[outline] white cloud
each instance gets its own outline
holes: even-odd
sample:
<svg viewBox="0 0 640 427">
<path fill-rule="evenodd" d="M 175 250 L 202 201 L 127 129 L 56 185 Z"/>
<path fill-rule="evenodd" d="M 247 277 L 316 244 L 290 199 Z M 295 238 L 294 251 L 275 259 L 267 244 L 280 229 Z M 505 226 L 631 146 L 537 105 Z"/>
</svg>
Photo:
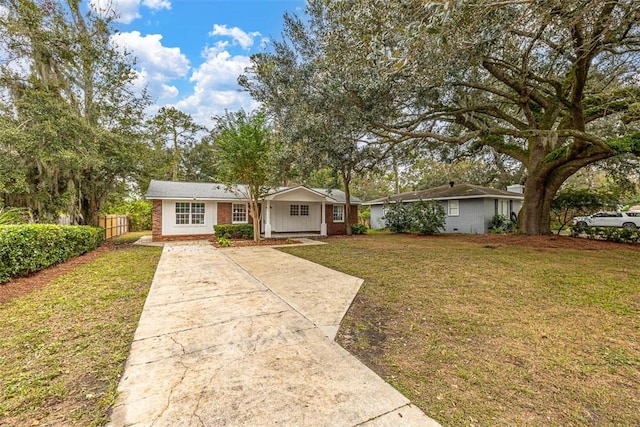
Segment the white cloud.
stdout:
<svg viewBox="0 0 640 427">
<path fill-rule="evenodd" d="M 161 85 L 162 91 L 159 95 L 160 100 L 161 99 L 172 99 L 179 95 L 179 91 L 175 86 L 163 84 Z"/>
<path fill-rule="evenodd" d="M 179 47 L 172 48 L 163 46 L 161 42 L 163 36 L 160 34 L 151 34 L 143 36 L 139 31 L 134 31 L 130 32 L 123 32 L 115 34 L 110 38 L 116 49 L 125 50 L 133 54 L 137 60 L 137 65 L 142 68 L 149 70 L 155 74 L 153 77 L 159 77 L 176 78 L 185 76 L 189 69 L 189 60 L 181 51 Z"/>
<path fill-rule="evenodd" d="M 258 103 L 251 98 L 249 94 L 240 88 L 237 83 L 238 76 L 244 73 L 245 68 L 250 65 L 250 57 L 239 55 L 233 56 L 226 49 L 229 43 L 221 42 L 212 47 L 206 48 L 203 53 L 205 60 L 193 73 L 190 80 L 194 83 L 194 93 L 180 101 L 174 106 L 182 111 L 192 115 L 196 121 L 205 125 L 212 125 L 211 117 L 224 114 L 225 110 L 233 111 L 243 108 L 248 111 L 258 108 Z"/>
<path fill-rule="evenodd" d="M 139 10 L 141 5 L 155 11 L 163 9 L 171 9 L 171 2 L 167 0 L 140 0 L 90 0 L 89 4 L 92 10 L 99 16 L 105 18 L 112 18 L 117 22 L 127 24 L 141 17 Z"/>
<path fill-rule="evenodd" d="M 152 34 L 143 36 L 137 31 L 119 33 L 112 35 L 111 42 L 114 47 L 121 52 L 127 52 L 136 58 L 136 79 L 135 84 L 136 88 L 141 89 L 147 86 L 151 96 L 163 99 L 169 99 L 178 95 L 178 88 L 167 84 L 169 81 L 186 77 L 190 69 L 189 59 L 179 49 L 162 46 L 162 34 Z"/>
<path fill-rule="evenodd" d="M 244 31 L 237 27 L 229 28 L 225 25 L 214 24 L 213 29 L 209 34 L 211 36 L 228 36 L 232 38 L 234 42 L 240 45 L 243 49 L 248 50 L 253 46 L 255 38 L 261 35 L 259 32 L 254 32 L 248 33 Z"/>
<path fill-rule="evenodd" d="M 154 10 L 171 9 L 171 5 L 170 1 L 166 0 L 142 0 L 142 4 L 150 9 Z"/>
</svg>

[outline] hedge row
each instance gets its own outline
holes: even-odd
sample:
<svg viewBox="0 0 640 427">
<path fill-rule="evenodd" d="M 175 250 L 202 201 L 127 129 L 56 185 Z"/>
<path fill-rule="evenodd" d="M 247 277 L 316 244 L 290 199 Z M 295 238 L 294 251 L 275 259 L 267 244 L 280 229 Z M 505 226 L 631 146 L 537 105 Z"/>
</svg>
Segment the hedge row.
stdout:
<svg viewBox="0 0 640 427">
<path fill-rule="evenodd" d="M 225 236 L 230 239 L 253 239 L 253 224 L 223 224 L 221 225 L 214 225 L 214 229 L 216 236 Z"/>
<path fill-rule="evenodd" d="M 70 258 L 92 250 L 99 246 L 104 236 L 104 229 L 85 226 L 64 226 L 45 224 L 31 224 L 27 225 L 0 225 L 0 284 L 11 278 L 38 271 L 49 266 L 65 261 Z"/>
<path fill-rule="evenodd" d="M 589 239 L 596 239 L 605 240 L 618 243 L 636 243 L 640 242 L 640 229 L 636 228 L 626 228 L 604 227 L 589 227 L 573 226 L 571 230 L 572 236 L 576 237 L 584 233 Z"/>
</svg>

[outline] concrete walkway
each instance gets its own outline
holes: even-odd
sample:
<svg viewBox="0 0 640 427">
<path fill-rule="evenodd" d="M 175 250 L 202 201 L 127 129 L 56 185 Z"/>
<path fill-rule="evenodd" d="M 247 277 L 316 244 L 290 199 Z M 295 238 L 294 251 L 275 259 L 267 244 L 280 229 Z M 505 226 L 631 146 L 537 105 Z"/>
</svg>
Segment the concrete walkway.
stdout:
<svg viewBox="0 0 640 427">
<path fill-rule="evenodd" d="M 166 243 L 138 327 L 119 387 L 120 394 L 111 416 L 111 426 L 430 426 L 439 426 L 404 397 L 332 340 L 340 320 L 361 284 L 361 280 L 265 247 L 258 247 L 218 250 L 205 243 Z"/>
</svg>

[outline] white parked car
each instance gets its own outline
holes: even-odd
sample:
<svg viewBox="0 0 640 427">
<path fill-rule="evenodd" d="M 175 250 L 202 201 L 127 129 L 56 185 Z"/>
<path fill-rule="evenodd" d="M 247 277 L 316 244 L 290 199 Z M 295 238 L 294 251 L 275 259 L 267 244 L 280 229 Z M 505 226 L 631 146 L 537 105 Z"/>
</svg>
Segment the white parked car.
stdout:
<svg viewBox="0 0 640 427">
<path fill-rule="evenodd" d="M 574 217 L 573 224 L 578 226 L 609 227 L 638 228 L 640 227 L 640 211 L 630 211 L 626 212 L 601 212 L 588 216 Z"/>
</svg>

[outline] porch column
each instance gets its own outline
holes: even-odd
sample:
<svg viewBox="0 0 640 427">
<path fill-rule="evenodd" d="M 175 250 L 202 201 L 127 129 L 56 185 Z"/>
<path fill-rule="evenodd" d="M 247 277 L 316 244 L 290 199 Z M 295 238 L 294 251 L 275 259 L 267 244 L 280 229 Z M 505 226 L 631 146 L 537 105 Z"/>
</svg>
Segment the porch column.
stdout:
<svg viewBox="0 0 640 427">
<path fill-rule="evenodd" d="M 265 229 L 265 238 L 271 238 L 272 236 L 272 229 L 270 219 L 271 204 L 269 199 L 266 202 Z"/>
<path fill-rule="evenodd" d="M 327 226 L 325 218 L 326 217 L 325 212 L 326 208 L 324 199 L 322 202 L 321 211 L 321 228 L 320 232 L 322 236 L 327 236 Z"/>
</svg>

